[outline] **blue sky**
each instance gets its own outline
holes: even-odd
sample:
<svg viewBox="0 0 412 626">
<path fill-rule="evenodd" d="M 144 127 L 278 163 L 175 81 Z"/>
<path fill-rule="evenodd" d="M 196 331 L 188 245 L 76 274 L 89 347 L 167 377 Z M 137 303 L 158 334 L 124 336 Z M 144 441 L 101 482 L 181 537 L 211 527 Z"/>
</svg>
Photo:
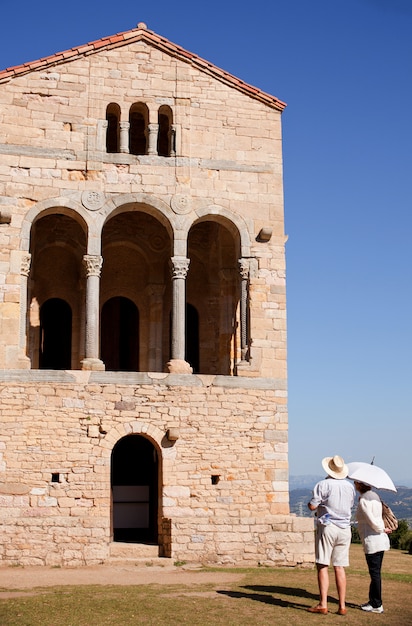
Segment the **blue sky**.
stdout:
<svg viewBox="0 0 412 626">
<path fill-rule="evenodd" d="M 22 0 L 18 3 L 3 3 L 0 45 L 0 68 L 16 65 L 131 28 L 143 20 L 150 29 L 289 104 L 283 115 L 285 206 L 287 250 L 289 366 L 290 474 L 322 475 L 321 458 L 339 453 L 348 461 L 373 459 L 397 481 L 412 485 L 411 452 L 412 248 L 411 164 L 412 142 L 411 106 L 412 96 L 412 3 L 408 0 L 256 0 L 252 3 L 210 0 L 207 5 L 185 0 L 172 3 L 161 0 L 151 4 L 127 0 L 73 0 L 67 5 L 48 0 L 37 3 Z"/>
</svg>

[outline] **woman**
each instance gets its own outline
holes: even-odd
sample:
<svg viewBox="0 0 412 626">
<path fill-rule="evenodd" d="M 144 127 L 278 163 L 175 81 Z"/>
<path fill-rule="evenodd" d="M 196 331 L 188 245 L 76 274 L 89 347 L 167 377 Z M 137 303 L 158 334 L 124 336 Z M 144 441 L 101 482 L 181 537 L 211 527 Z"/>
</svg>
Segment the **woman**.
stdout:
<svg viewBox="0 0 412 626">
<path fill-rule="evenodd" d="M 369 599 L 368 603 L 361 605 L 361 609 L 365 611 L 377 613 L 383 613 L 381 590 L 381 570 L 384 552 L 390 549 L 390 545 L 388 533 L 392 531 L 384 527 L 382 516 L 382 504 L 378 495 L 372 491 L 370 486 L 354 480 L 355 488 L 360 494 L 359 501 L 356 513 L 356 518 L 358 525 L 358 529 L 362 542 L 368 567 L 371 580 L 369 590 Z"/>
</svg>

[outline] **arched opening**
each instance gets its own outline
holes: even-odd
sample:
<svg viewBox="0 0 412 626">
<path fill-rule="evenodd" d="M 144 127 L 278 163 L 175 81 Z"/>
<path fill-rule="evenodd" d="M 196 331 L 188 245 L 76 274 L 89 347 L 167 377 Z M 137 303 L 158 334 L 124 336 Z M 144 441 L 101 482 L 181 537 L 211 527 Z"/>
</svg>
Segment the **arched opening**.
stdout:
<svg viewBox="0 0 412 626">
<path fill-rule="evenodd" d="M 139 313 L 135 304 L 127 298 L 121 297 L 113 297 L 104 304 L 101 315 L 101 358 L 105 365 L 106 371 L 139 371 Z"/>
<path fill-rule="evenodd" d="M 72 313 L 70 307 L 65 301 L 58 298 L 53 298 L 46 301 L 40 308 L 40 328 L 39 369 L 67 370 L 71 368 L 72 336 Z"/>
<path fill-rule="evenodd" d="M 71 343 L 71 357 L 54 357 L 53 362 L 59 364 L 58 369 L 79 369 L 81 360 L 84 356 L 85 312 L 85 299 L 86 285 L 82 261 L 86 251 L 86 229 L 68 214 L 52 213 L 38 218 L 32 225 L 30 236 L 31 267 L 28 285 L 28 329 L 27 352 L 32 364 L 32 369 L 51 367 L 48 355 L 54 350 L 52 343 L 64 343 L 66 351 Z M 60 338 L 60 331 L 49 330 L 58 327 L 71 329 Z M 40 305 L 46 305 L 42 313 L 44 329 L 39 330 L 41 325 L 40 316 Z M 48 337 L 54 331 L 55 339 L 49 341 Z M 58 304 L 45 304 L 51 301 Z M 65 306 L 67 310 L 67 316 L 64 312 Z M 67 335 L 70 334 L 70 343 Z M 70 324 L 68 321 L 70 311 Z"/>
<path fill-rule="evenodd" d="M 114 328 L 119 328 L 124 337 L 125 349 L 130 351 L 129 359 L 136 354 L 136 359 L 126 365 L 136 371 L 163 372 L 167 357 L 167 346 L 169 328 L 165 318 L 171 306 L 172 292 L 169 263 L 171 255 L 171 238 L 164 225 L 152 215 L 138 210 L 126 211 L 116 214 L 107 221 L 102 232 L 102 254 L 104 261 L 101 273 L 100 292 L 102 315 L 101 334 L 101 358 L 105 363 L 112 351 L 109 344 L 117 341 Z M 114 325 L 112 320 L 116 319 L 114 310 L 103 305 L 113 298 L 121 298 L 110 305 L 119 309 L 119 321 Z M 107 369 L 117 369 L 117 364 L 111 365 L 108 360 Z M 137 314 L 136 307 L 138 311 L 138 320 L 134 321 Z M 129 319 L 127 323 L 120 320 Z M 126 298 L 130 304 L 125 303 Z"/>
<path fill-rule="evenodd" d="M 172 124 L 173 120 L 172 116 L 172 112 L 169 106 L 164 105 L 159 108 L 158 115 L 158 132 L 157 151 L 159 156 L 170 156 L 172 151 Z"/>
<path fill-rule="evenodd" d="M 189 232 L 188 243 L 188 255 L 190 262 L 186 283 L 186 297 L 197 313 L 198 340 L 197 371 L 202 374 L 234 375 L 238 358 L 237 325 L 237 318 L 240 295 L 240 276 L 238 262 L 240 250 L 240 237 L 231 223 L 224 220 L 218 222 L 211 218 L 202 220 L 193 225 Z M 187 330 L 195 322 L 192 316 L 192 323 L 187 325 Z M 187 310 L 188 320 L 193 313 Z M 187 357 L 189 361 L 189 343 L 187 349 Z"/>
<path fill-rule="evenodd" d="M 145 155 L 147 151 L 147 140 L 148 118 L 148 111 L 147 106 L 141 103 L 136 103 L 131 106 L 129 113 L 129 121 L 130 125 L 129 132 L 129 150 L 130 154 L 139 155 Z"/>
<path fill-rule="evenodd" d="M 186 335 L 185 339 L 186 353 L 185 360 L 190 364 L 193 369 L 193 373 L 199 373 L 199 316 L 195 307 L 190 304 L 186 304 Z"/>
<path fill-rule="evenodd" d="M 120 108 L 118 104 L 114 103 L 110 103 L 107 107 L 106 112 L 107 127 L 106 136 L 106 151 L 109 153 L 118 153 L 120 144 Z"/>
<path fill-rule="evenodd" d="M 128 435 L 117 442 L 113 449 L 111 459 L 112 517 L 113 541 L 156 544 L 158 540 L 158 500 L 159 466 L 157 450 L 149 440 L 140 435 Z"/>
</svg>

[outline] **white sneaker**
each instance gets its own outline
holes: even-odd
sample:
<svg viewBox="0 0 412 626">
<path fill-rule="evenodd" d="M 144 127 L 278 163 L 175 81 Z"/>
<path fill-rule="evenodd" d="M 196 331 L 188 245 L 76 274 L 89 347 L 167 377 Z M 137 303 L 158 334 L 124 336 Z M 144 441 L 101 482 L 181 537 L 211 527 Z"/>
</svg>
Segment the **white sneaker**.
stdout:
<svg viewBox="0 0 412 626">
<path fill-rule="evenodd" d="M 361 605 L 361 610 L 369 612 L 378 613 L 382 613 L 384 612 L 383 605 L 382 605 L 379 607 L 373 607 L 368 603 Z"/>
</svg>

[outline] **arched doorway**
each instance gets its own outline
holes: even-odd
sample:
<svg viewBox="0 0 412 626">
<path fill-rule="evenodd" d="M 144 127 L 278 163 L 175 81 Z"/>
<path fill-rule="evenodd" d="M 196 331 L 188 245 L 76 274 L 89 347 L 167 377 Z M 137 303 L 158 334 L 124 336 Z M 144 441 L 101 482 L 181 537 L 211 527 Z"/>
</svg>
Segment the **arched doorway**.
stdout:
<svg viewBox="0 0 412 626">
<path fill-rule="evenodd" d="M 126 542 L 157 544 L 158 537 L 158 457 L 156 448 L 149 440 L 140 435 L 128 435 L 117 442 L 112 451 L 111 464 L 111 483 L 113 504 L 112 511 L 113 541 Z"/>
<path fill-rule="evenodd" d="M 71 369 L 72 327 L 72 313 L 69 304 L 63 300 L 58 298 L 52 298 L 43 303 L 40 310 L 40 326 L 39 369 L 67 370 Z"/>
<path fill-rule="evenodd" d="M 105 364 L 106 371 L 139 371 L 139 316 L 138 309 L 132 301 L 123 297 L 114 297 L 107 301 L 102 308 L 101 321 L 101 358 Z"/>
</svg>

